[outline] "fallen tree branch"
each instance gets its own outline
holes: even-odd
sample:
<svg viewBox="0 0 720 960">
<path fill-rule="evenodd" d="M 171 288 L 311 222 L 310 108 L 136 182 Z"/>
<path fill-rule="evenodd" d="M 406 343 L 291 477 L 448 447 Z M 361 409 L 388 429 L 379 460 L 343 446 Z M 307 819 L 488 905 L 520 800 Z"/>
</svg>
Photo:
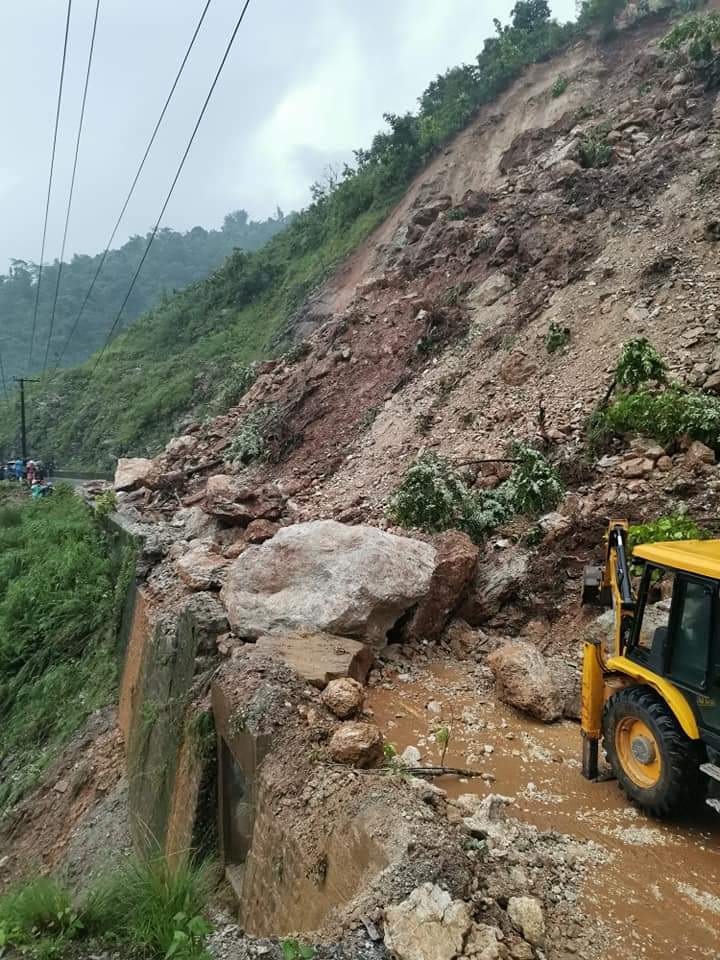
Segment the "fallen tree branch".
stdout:
<svg viewBox="0 0 720 960">
<path fill-rule="evenodd" d="M 460 768 L 441 766 L 435 767 L 406 767 L 404 772 L 414 776 L 421 777 L 435 778 L 442 776 L 455 776 L 471 778 L 479 778 L 483 775 L 481 771 L 476 771 Z"/>
</svg>

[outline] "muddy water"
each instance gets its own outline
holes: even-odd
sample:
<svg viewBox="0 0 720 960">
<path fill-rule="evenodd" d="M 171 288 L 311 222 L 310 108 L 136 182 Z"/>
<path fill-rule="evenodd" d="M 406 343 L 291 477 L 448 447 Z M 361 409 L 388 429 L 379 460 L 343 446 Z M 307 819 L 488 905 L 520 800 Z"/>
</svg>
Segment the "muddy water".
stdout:
<svg viewBox="0 0 720 960">
<path fill-rule="evenodd" d="M 485 684 L 473 676 L 474 666 L 435 664 L 407 679 L 405 674 L 385 687 L 372 688 L 368 703 L 387 738 L 399 751 L 413 744 L 422 752 L 421 764 L 439 764 L 441 751 L 434 741 L 431 730 L 441 722 L 452 727 L 445 765 L 482 771 L 487 779 L 440 778 L 435 782 L 451 795 L 499 793 L 514 798 L 513 815 L 546 830 L 554 830 L 598 844 L 608 852 L 607 862 L 595 866 L 583 882 L 578 904 L 586 915 L 602 921 L 613 943 L 609 955 L 618 960 L 664 960 L 676 953 L 687 958 L 720 959 L 720 817 L 708 809 L 686 822 L 667 824 L 647 817 L 627 802 L 614 781 L 587 783 L 580 774 L 580 737 L 578 725 L 567 721 L 547 727 L 523 717 L 494 701 Z"/>
</svg>

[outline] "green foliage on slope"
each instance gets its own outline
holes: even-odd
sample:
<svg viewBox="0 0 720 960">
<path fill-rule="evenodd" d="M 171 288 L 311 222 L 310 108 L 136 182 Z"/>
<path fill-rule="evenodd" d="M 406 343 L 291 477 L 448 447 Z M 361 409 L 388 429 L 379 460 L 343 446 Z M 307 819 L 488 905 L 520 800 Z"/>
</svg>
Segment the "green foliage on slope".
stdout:
<svg viewBox="0 0 720 960">
<path fill-rule="evenodd" d="M 495 35 L 486 40 L 476 62 L 451 69 L 435 79 L 421 96 L 417 113 L 386 114 L 386 129 L 375 136 L 369 149 L 356 151 L 354 164 L 312 188 L 313 203 L 259 252 L 233 254 L 218 271 L 154 308 L 116 339 L 91 380 L 92 363 L 68 371 L 31 392 L 30 434 L 33 450 L 73 465 L 108 466 L 118 455 L 154 453 L 169 435 L 181 428 L 184 414 L 212 411 L 219 398 L 230 394 L 228 381 L 236 378 L 238 370 L 279 350 L 285 326 L 319 284 L 382 221 L 416 174 L 446 141 L 465 126 L 480 106 L 493 100 L 531 64 L 548 59 L 606 13 L 607 0 L 582 0 L 581 27 L 573 23 L 562 25 L 551 18 L 546 0 L 517 0 L 509 25 L 495 21 Z M 16 448 L 17 413 L 6 409 L 0 416 L 0 447 Z"/>
<path fill-rule="evenodd" d="M 260 222 L 250 221 L 246 212 L 241 210 L 226 216 L 221 229 L 207 230 L 198 226 L 184 233 L 168 229 L 159 231 L 121 320 L 121 329 L 169 295 L 193 282 L 203 279 L 237 248 L 248 251 L 257 250 L 292 221 L 278 210 L 276 217 Z M 100 349 L 124 297 L 143 251 L 147 237 L 135 236 L 122 246 L 109 252 L 92 293 L 83 311 L 77 335 L 68 340 L 103 255 L 75 255 L 69 263 L 63 263 L 52 338 L 48 355 L 48 365 L 53 369 L 62 354 L 62 366 L 79 363 Z M 36 336 L 31 367 L 27 369 L 38 274 L 37 264 L 14 259 L 7 275 L 0 275 L 0 343 L 6 375 L 10 377 L 42 370 L 59 270 L 58 261 L 43 267 Z"/>
<path fill-rule="evenodd" d="M 3 733 L 0 749 L 0 810 L 23 794 L 62 745 L 78 730 L 92 711 L 111 702 L 115 684 L 114 639 L 113 627 L 119 616 L 118 603 L 103 539 L 88 510 L 70 489 L 60 487 L 53 497 L 38 501 L 18 497 L 14 484 L 0 484 L 0 723 Z"/>
</svg>

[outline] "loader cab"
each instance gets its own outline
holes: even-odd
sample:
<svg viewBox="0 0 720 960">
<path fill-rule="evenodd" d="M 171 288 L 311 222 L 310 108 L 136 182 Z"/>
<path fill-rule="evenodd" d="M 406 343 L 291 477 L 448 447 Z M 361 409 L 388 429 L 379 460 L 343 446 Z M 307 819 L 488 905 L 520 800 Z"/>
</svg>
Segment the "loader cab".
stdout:
<svg viewBox="0 0 720 960">
<path fill-rule="evenodd" d="M 668 680 L 684 693 L 696 717 L 703 739 L 708 739 L 717 750 L 720 746 L 720 581 L 714 574 L 720 575 L 720 548 L 717 541 L 687 541 L 674 543 L 644 545 L 636 548 L 632 563 L 641 565 L 641 578 L 636 607 L 625 653 L 628 659 Z"/>
</svg>

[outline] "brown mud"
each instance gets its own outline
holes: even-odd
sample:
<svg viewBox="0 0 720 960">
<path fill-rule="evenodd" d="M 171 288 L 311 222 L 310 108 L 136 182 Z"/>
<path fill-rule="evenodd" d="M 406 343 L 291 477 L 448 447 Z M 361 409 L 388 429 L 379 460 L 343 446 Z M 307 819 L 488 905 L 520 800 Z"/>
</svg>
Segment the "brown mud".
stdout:
<svg viewBox="0 0 720 960">
<path fill-rule="evenodd" d="M 450 795 L 499 793 L 515 800 L 509 813 L 544 830 L 554 830 L 599 845 L 609 854 L 605 863 L 598 863 L 582 883 L 577 906 L 591 920 L 603 924 L 612 943 L 612 956 L 620 960 L 642 957 L 652 960 L 665 960 L 681 946 L 685 958 L 720 958 L 720 817 L 704 808 L 680 822 L 660 822 L 644 815 L 627 801 L 614 780 L 589 784 L 580 773 L 580 736 L 578 724 L 567 721 L 548 726 L 531 720 L 496 702 L 481 669 L 472 664 L 432 664 L 425 670 L 400 675 L 369 691 L 368 705 L 389 742 L 401 753 L 407 746 L 416 746 L 422 754 L 421 765 L 437 765 L 442 754 L 431 732 L 444 724 L 452 730 L 444 764 L 481 771 L 485 778 L 462 780 L 448 776 L 434 781 Z"/>
</svg>

